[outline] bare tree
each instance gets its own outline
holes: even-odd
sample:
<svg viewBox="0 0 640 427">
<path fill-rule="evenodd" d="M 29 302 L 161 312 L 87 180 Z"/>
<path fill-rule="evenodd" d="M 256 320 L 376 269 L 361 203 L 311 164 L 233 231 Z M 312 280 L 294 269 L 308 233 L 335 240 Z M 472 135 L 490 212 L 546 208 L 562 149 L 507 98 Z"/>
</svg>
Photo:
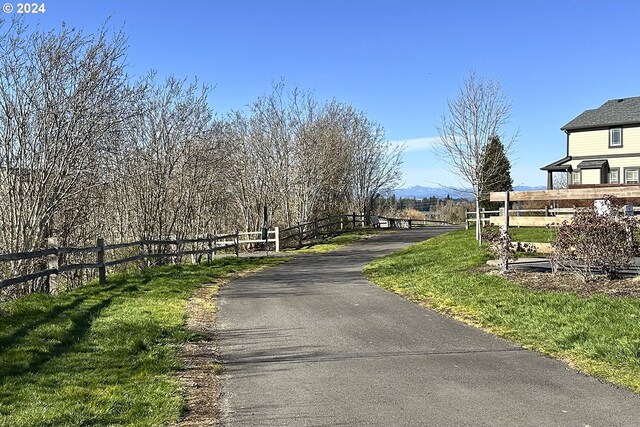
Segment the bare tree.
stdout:
<svg viewBox="0 0 640 427">
<path fill-rule="evenodd" d="M 360 211 L 367 219 L 371 213 L 375 200 L 385 188 L 391 188 L 398 183 L 401 177 L 400 167 L 402 163 L 403 146 L 395 146 L 386 141 L 384 131 L 381 125 L 369 119 L 362 113 L 357 112 L 352 116 L 353 123 L 349 137 L 351 145 L 352 161 L 351 176 L 352 180 L 351 185 L 354 208 Z"/>
<path fill-rule="evenodd" d="M 569 173 L 567 172 L 558 172 L 553 174 L 553 188 L 556 189 L 566 189 L 568 188 L 569 178 Z"/>
<path fill-rule="evenodd" d="M 369 214 L 376 197 L 383 188 L 392 186 L 398 181 L 402 150 L 391 146 L 385 141 L 383 128 L 352 107 L 334 100 L 323 102 L 316 99 L 311 93 L 298 90 L 285 91 L 283 83 L 275 84 L 271 94 L 259 98 L 251 105 L 248 112 L 234 112 L 227 121 L 233 166 L 230 171 L 232 192 L 246 228 L 255 229 L 261 225 L 262 207 L 268 206 L 273 220 L 289 226 L 305 222 L 314 217 L 352 209 Z"/>
<path fill-rule="evenodd" d="M 447 107 L 438 128 L 440 138 L 435 147 L 436 155 L 451 166 L 460 179 L 471 187 L 476 206 L 476 239 L 481 243 L 480 199 L 490 177 L 495 175 L 491 169 L 492 165 L 499 167 L 498 162 L 486 162 L 485 157 L 490 141 L 497 136 L 503 143 L 505 152 L 509 153 L 516 136 L 507 138 L 500 134 L 510 117 L 510 104 L 497 81 L 485 80 L 471 72 L 465 79 L 456 98 L 447 102 Z"/>
<path fill-rule="evenodd" d="M 181 237 L 204 230 L 211 217 L 210 209 L 216 193 L 208 191 L 219 175 L 215 159 L 217 151 L 212 126 L 212 113 L 207 104 L 208 87 L 170 77 L 161 85 L 154 81 L 155 76 L 151 74 L 143 83 L 144 93 L 139 99 L 139 113 L 131 123 L 126 136 L 126 144 L 118 155 L 117 172 L 112 185 L 114 198 L 124 198 L 126 202 L 125 210 L 135 237 L 154 238 Z"/>
<path fill-rule="evenodd" d="M 15 252 L 29 250 L 42 246 L 47 238 L 55 233 L 64 238 L 90 225 L 86 218 L 95 204 L 87 201 L 100 183 L 98 173 L 101 156 L 117 136 L 116 131 L 127 118 L 126 99 L 128 95 L 124 70 L 125 38 L 121 33 L 113 34 L 105 28 L 92 36 L 63 26 L 59 32 L 44 32 L 38 29 L 28 31 L 21 19 L 0 23 L 0 250 Z"/>
<path fill-rule="evenodd" d="M 134 82 L 125 72 L 126 40 L 123 34 L 103 28 L 92 34 L 62 26 L 59 31 L 44 32 L 37 28 L 29 30 L 20 18 L 9 23 L 0 19 L 0 252 L 26 252 L 44 246 L 48 237 L 57 237 L 61 245 L 87 245 L 100 236 L 112 242 L 149 238 L 183 237 L 241 228 L 255 230 L 262 226 L 262 208 L 269 207 L 270 224 L 292 225 L 332 213 L 354 210 L 369 214 L 379 193 L 398 182 L 401 150 L 386 143 L 382 126 L 351 106 L 334 100 L 318 100 L 312 93 L 286 89 L 284 83 L 275 84 L 270 94 L 257 98 L 245 111 L 235 111 L 223 119 L 216 119 L 208 103 L 209 87 L 172 77 L 159 84 L 153 72 Z M 30 261 L 5 267 L 1 273 L 22 273 L 37 267 Z"/>
</svg>

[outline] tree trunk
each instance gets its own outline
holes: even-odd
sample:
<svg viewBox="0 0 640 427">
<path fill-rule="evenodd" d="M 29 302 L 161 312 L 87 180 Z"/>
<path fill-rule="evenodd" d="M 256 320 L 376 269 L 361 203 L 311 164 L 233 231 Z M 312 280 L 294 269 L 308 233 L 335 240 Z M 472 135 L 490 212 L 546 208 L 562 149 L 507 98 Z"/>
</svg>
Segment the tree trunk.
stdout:
<svg viewBox="0 0 640 427">
<path fill-rule="evenodd" d="M 482 243 L 482 227 L 480 215 L 480 201 L 478 196 L 476 196 L 476 240 L 478 241 L 479 247 Z"/>
</svg>

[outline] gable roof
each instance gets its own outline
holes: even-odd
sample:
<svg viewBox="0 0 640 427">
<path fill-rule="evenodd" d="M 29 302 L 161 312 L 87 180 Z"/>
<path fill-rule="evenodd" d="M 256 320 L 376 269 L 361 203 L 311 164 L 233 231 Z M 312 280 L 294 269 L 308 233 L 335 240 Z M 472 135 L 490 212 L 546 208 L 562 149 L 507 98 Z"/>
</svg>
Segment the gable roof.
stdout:
<svg viewBox="0 0 640 427">
<path fill-rule="evenodd" d="M 599 169 L 605 166 L 606 164 L 608 167 L 608 160 L 604 159 L 605 160 L 587 160 L 583 161 L 577 165 L 577 169 Z"/>
<path fill-rule="evenodd" d="M 565 131 L 572 130 L 583 129 L 640 123 L 640 97 L 630 97 L 610 100 L 606 102 L 599 108 L 585 111 L 560 129 Z"/>
</svg>

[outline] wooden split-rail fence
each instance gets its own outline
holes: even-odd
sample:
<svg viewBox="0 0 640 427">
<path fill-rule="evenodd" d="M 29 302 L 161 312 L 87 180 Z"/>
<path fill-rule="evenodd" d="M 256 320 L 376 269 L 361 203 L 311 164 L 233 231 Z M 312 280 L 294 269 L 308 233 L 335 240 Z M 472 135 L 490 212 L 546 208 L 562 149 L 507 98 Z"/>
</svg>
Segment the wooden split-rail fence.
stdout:
<svg viewBox="0 0 640 427">
<path fill-rule="evenodd" d="M 560 226 L 565 220 L 570 222 L 575 213 L 577 208 L 556 208 L 547 205 L 544 209 L 513 209 L 508 205 L 513 202 L 541 202 L 549 204 L 576 200 L 585 201 L 602 200 L 609 196 L 613 196 L 623 199 L 635 199 L 640 198 L 640 185 L 628 185 L 612 187 L 607 185 L 597 185 L 589 188 L 576 188 L 549 190 L 490 192 L 490 202 L 505 202 L 505 207 L 492 211 L 482 210 L 480 214 L 480 221 L 483 226 L 491 224 L 498 226 L 504 226 L 529 227 Z M 476 211 L 467 211 L 466 226 L 476 222 Z M 640 207 L 624 206 L 628 215 L 639 215 Z"/>
<path fill-rule="evenodd" d="M 542 209 L 509 209 L 509 222 L 511 226 L 522 227 L 544 227 L 548 225 L 560 225 L 564 220 L 568 220 L 575 214 L 576 208 L 556 208 L 549 206 Z M 504 207 L 497 210 L 488 210 L 482 209 L 480 212 L 480 221 L 483 226 L 493 225 L 501 227 L 504 223 Z M 476 222 L 476 211 L 466 211 L 466 229 Z"/>
<path fill-rule="evenodd" d="M 146 261 L 156 258 L 176 258 L 192 255 L 206 255 L 209 264 L 216 254 L 222 251 L 232 251 L 238 256 L 241 245 L 256 243 L 275 243 L 275 251 L 279 251 L 279 230 L 277 226 L 274 230 L 268 230 L 266 238 L 262 238 L 262 232 L 237 232 L 221 235 L 209 235 L 205 237 L 189 239 L 174 239 L 142 240 L 131 242 L 111 244 L 106 244 L 104 239 L 98 238 L 95 246 L 81 247 L 58 247 L 57 238 L 48 238 L 48 248 L 34 251 L 4 254 L 0 254 L 0 261 L 17 261 L 46 259 L 46 268 L 36 272 L 0 280 L 0 289 L 19 284 L 43 278 L 50 280 L 56 276 L 69 271 L 90 269 L 97 270 L 100 283 L 105 283 L 107 268 L 122 264 L 138 261 Z M 95 254 L 95 262 L 69 263 L 63 263 L 62 260 L 68 258 L 67 255 L 88 254 Z M 123 258 L 110 260 L 107 255 L 113 251 L 122 249 L 129 249 L 137 253 Z"/>
<path fill-rule="evenodd" d="M 280 237 L 283 247 L 301 247 L 307 242 L 311 242 L 316 239 L 358 228 L 370 227 L 377 228 L 388 228 L 392 229 L 401 228 L 417 228 L 429 226 L 448 225 L 454 225 L 445 221 L 439 220 L 404 218 L 400 218 L 372 215 L 369 216 L 353 213 L 331 216 L 299 224 L 281 230 Z"/>
<path fill-rule="evenodd" d="M 76 270 L 96 270 L 100 283 L 105 283 L 108 269 L 122 264 L 140 261 L 144 263 L 157 258 L 179 260 L 186 256 L 205 256 L 209 264 L 217 253 L 224 252 L 238 255 L 242 247 L 259 244 L 266 249 L 271 245 L 277 253 L 282 248 L 299 248 L 305 244 L 350 230 L 367 227 L 390 228 L 414 228 L 437 225 L 451 225 L 443 221 L 387 217 L 374 215 L 368 216 L 353 213 L 326 217 L 282 229 L 276 227 L 271 230 L 250 232 L 236 232 L 220 235 L 208 235 L 204 237 L 188 239 L 147 239 L 131 242 L 107 244 L 103 238 L 97 238 L 95 246 L 79 247 L 58 247 L 57 238 L 48 238 L 48 248 L 26 252 L 0 254 L 0 262 L 16 262 L 34 260 L 33 265 L 43 266 L 38 271 L 7 278 L 0 277 L 0 290 L 11 286 L 41 279 L 48 281 L 47 289 L 53 290 L 57 275 Z M 72 257 L 84 257 L 84 262 L 71 262 Z M 125 255 L 119 259 L 117 252 Z M 86 258 L 92 258 L 91 262 L 86 262 Z"/>
</svg>

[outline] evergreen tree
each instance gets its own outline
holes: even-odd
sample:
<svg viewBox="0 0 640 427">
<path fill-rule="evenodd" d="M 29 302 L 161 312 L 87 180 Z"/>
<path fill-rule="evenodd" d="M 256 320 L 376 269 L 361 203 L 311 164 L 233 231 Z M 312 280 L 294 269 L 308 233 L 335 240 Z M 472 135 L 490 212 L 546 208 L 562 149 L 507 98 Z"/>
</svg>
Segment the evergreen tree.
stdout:
<svg viewBox="0 0 640 427">
<path fill-rule="evenodd" d="M 483 158 L 482 169 L 485 184 L 483 193 L 481 199 L 480 206 L 488 210 L 498 210 L 502 205 L 497 202 L 490 202 L 489 199 L 490 192 L 505 191 L 513 191 L 513 181 L 510 173 L 511 167 L 510 162 L 506 155 L 504 147 L 498 136 L 493 136 L 490 140 Z"/>
</svg>

